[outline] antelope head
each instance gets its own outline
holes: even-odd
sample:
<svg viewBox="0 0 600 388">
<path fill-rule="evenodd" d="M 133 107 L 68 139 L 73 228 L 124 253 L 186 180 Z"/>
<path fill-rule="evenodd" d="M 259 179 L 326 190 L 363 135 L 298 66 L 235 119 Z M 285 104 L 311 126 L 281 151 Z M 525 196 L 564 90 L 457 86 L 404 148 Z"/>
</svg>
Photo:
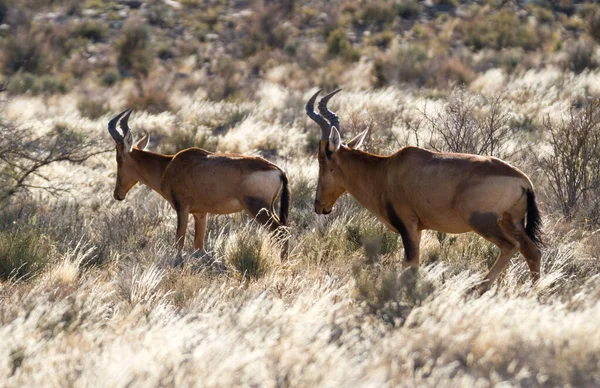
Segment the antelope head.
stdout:
<svg viewBox="0 0 600 388">
<path fill-rule="evenodd" d="M 120 201 L 124 200 L 128 192 L 138 181 L 137 174 L 138 174 L 136 161 L 132 158 L 133 145 L 134 141 L 133 136 L 128 125 L 128 120 L 133 110 L 125 110 L 110 120 L 108 124 L 108 131 L 116 143 L 117 176 L 114 194 L 114 198 Z M 147 133 L 135 146 L 138 150 L 144 150 L 149 142 Z M 122 135 L 116 128 L 118 122 L 122 131 Z"/>
<path fill-rule="evenodd" d="M 314 207 L 317 214 L 330 214 L 337 199 L 346 191 L 343 182 L 343 175 L 340 168 L 340 151 L 351 149 L 357 149 L 362 143 L 368 130 L 362 132 L 346 143 L 342 141 L 340 133 L 340 126 L 338 116 L 327 108 L 327 101 L 341 90 L 340 89 L 323 97 L 318 104 L 319 113 L 314 112 L 314 104 L 317 97 L 321 90 L 317 91 L 309 100 L 306 105 L 306 111 L 309 117 L 319 125 L 321 129 L 321 138 L 318 151 L 319 175 Z"/>
</svg>

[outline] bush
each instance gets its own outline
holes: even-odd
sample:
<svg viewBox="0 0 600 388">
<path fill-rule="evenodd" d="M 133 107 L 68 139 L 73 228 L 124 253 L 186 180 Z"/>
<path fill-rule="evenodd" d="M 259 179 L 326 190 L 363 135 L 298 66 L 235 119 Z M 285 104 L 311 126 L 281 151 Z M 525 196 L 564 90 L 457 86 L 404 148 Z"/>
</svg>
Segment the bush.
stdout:
<svg viewBox="0 0 600 388">
<path fill-rule="evenodd" d="M 139 110 L 144 110 L 151 113 L 159 113 L 171 110 L 169 89 L 170 87 L 170 82 L 166 82 L 155 75 L 151 78 L 147 78 L 143 80 L 138 80 L 136 90 L 130 93 L 127 97 L 126 105 L 132 109 Z"/>
<path fill-rule="evenodd" d="M 69 90 L 67 83 L 62 80 L 50 75 L 38 76 L 28 73 L 18 73 L 10 77 L 7 88 L 9 93 L 14 94 L 19 94 L 30 93 L 34 95 L 41 94 L 48 94 L 65 93 Z"/>
<path fill-rule="evenodd" d="M 41 234 L 41 230 L 27 224 L 20 228 L 11 228 L 0 230 L 0 279 L 5 280 L 11 279 L 20 280 L 24 278 L 32 278 L 41 272 L 48 263 L 50 259 L 51 246 L 47 239 Z"/>
<path fill-rule="evenodd" d="M 397 3 L 397 14 L 401 17 L 405 19 L 413 19 L 417 18 L 422 11 L 422 7 L 418 1 L 414 0 L 402 0 Z"/>
<path fill-rule="evenodd" d="M 121 37 L 116 43 L 117 65 L 122 76 L 131 76 L 148 75 L 152 64 L 153 56 L 150 44 L 150 33 L 148 28 L 142 21 L 136 20 L 131 20 L 122 28 Z"/>
<path fill-rule="evenodd" d="M 101 81 L 103 85 L 108 86 L 112 86 L 116 84 L 120 81 L 120 76 L 118 71 L 114 69 L 108 69 L 102 74 L 101 79 Z"/>
<path fill-rule="evenodd" d="M 262 229 L 258 234 L 254 226 L 248 226 L 231 235 L 230 233 L 225 244 L 224 256 L 226 261 L 237 273 L 246 278 L 256 279 L 264 276 L 278 259 L 280 255 L 280 251 L 276 248 L 276 244 L 271 240 L 272 236 Z"/>
<path fill-rule="evenodd" d="M 82 98 L 78 102 L 77 107 L 82 116 L 94 120 L 99 118 L 108 112 L 107 101 L 101 96 L 95 95 L 91 95 L 87 94 Z"/>
<path fill-rule="evenodd" d="M 579 111 L 572 107 L 567 118 L 559 122 L 553 122 L 547 117 L 544 121 L 544 125 L 550 136 L 551 155 L 541 159 L 541 165 L 544 173 L 549 181 L 552 192 L 560 205 L 562 213 L 568 220 L 573 220 L 579 209 L 583 206 L 597 206 L 596 198 L 600 188 L 600 100 L 595 100 L 586 103 Z M 593 224 L 599 225 L 600 219 L 593 220 Z M 593 213 L 597 212 L 592 208 Z"/>
<path fill-rule="evenodd" d="M 589 26 L 588 29 L 590 34 L 593 38 L 595 41 L 600 43 L 600 9 L 597 9 L 596 11 L 592 13 L 590 17 L 588 22 Z"/>
<path fill-rule="evenodd" d="M 397 13 L 397 9 L 394 1 L 388 0 L 370 0 L 363 3 L 359 10 L 357 18 L 367 25 L 377 25 L 381 27 L 382 25 L 391 23 L 394 19 Z"/>
<path fill-rule="evenodd" d="M 20 71 L 32 73 L 38 73 L 45 69 L 44 53 L 40 42 L 28 33 L 22 31 L 5 39 L 2 49 L 2 67 L 4 74 L 11 75 Z"/>
<path fill-rule="evenodd" d="M 415 270 L 411 268 L 399 273 L 388 268 L 372 268 L 364 269 L 359 266 L 354 266 L 353 275 L 355 282 L 356 299 L 367 312 L 396 327 L 402 326 L 414 308 L 422 305 L 425 300 L 435 291 L 432 283 L 427 281 Z"/>
<path fill-rule="evenodd" d="M 425 84 L 428 77 L 429 63 L 427 52 L 425 47 L 417 44 L 403 44 L 391 49 L 390 52 L 383 55 L 376 59 L 373 69 L 376 80 L 376 86 L 384 86 L 397 83 L 412 83 L 420 86 Z"/>
<path fill-rule="evenodd" d="M 429 124 L 434 135 L 429 142 L 429 147 L 438 151 L 464 153 L 495 156 L 504 159 L 510 155 L 507 147 L 507 143 L 512 134 L 509 124 L 510 116 L 508 111 L 502 107 L 503 99 L 501 95 L 488 100 L 480 96 L 468 96 L 462 88 L 454 90 L 445 108 L 445 113 L 430 114 L 424 111 L 422 113 L 425 119 Z"/>
<path fill-rule="evenodd" d="M 74 34 L 94 42 L 99 42 L 104 40 L 107 36 L 108 30 L 105 23 L 99 21 L 93 20 L 85 20 L 76 24 L 73 30 Z"/>
<path fill-rule="evenodd" d="M 331 32 L 328 36 L 328 46 L 327 50 L 328 54 L 337 56 L 338 55 L 347 60 L 354 61 L 358 60 L 360 57 L 360 53 L 355 49 L 347 38 L 345 33 L 342 29 L 338 29 Z"/>
<path fill-rule="evenodd" d="M 369 216 L 358 218 L 355 223 L 350 223 L 346 228 L 346 238 L 352 250 L 365 249 L 365 253 L 369 261 L 374 261 L 378 256 L 397 252 L 400 248 L 399 235 L 392 232 L 377 220 Z"/>
<path fill-rule="evenodd" d="M 518 16 L 513 10 L 503 9 L 501 11 L 488 16 L 477 15 L 475 19 L 467 22 L 462 26 L 465 43 L 472 46 L 477 50 L 488 48 L 498 50 L 511 47 L 521 47 L 526 50 L 535 50 L 539 44 L 539 38 L 535 30 L 530 26 L 525 23 L 521 23 Z"/>
<path fill-rule="evenodd" d="M 26 193 L 40 189 L 52 193 L 62 191 L 59 187 L 53 186 L 51 180 L 47 179 L 48 185 L 33 185 L 31 181 L 35 177 L 45 178 L 41 171 L 45 167 L 57 162 L 65 162 L 80 163 L 97 154 L 102 152 L 97 146 L 98 140 L 87 137 L 62 125 L 58 125 L 43 134 L 39 134 L 35 130 L 25 127 L 16 127 L 13 123 L 0 119 L 0 172 L 0 179 L 3 183 L 0 188 L 0 208 L 6 205 L 9 200 L 19 193 Z"/>
<path fill-rule="evenodd" d="M 563 67 L 576 73 L 580 73 L 587 69 L 593 70 L 598 67 L 598 62 L 596 56 L 596 49 L 597 45 L 591 41 L 581 39 L 573 44 L 567 46 L 566 52 L 568 57 L 563 65 Z"/>
</svg>

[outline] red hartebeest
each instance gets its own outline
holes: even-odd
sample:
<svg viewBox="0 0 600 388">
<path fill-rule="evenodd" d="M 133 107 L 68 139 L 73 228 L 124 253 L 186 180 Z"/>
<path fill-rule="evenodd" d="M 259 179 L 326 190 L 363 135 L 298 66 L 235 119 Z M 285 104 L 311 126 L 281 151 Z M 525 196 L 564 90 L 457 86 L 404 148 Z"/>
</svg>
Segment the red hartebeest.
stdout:
<svg viewBox="0 0 600 388">
<path fill-rule="evenodd" d="M 109 121 L 108 130 L 116 143 L 117 175 L 114 198 L 121 201 L 136 183 L 141 182 L 163 196 L 177 212 L 178 222 L 176 236 L 177 256 L 180 261 L 189 214 L 193 214 L 195 222 L 195 232 L 194 247 L 204 253 L 204 247 L 207 213 L 218 214 L 229 214 L 245 210 L 258 221 L 273 230 L 285 225 L 288 217 L 290 202 L 290 193 L 287 176 L 283 170 L 274 164 L 260 157 L 235 154 L 213 153 L 196 147 L 183 150 L 174 155 L 167 155 L 145 151 L 148 141 L 148 135 L 144 136 L 134 147 L 133 137 L 128 125 L 128 119 L 132 111 L 127 109 Z M 275 199 L 281 194 L 279 216 L 274 213 Z M 122 136 L 115 128 L 118 122 L 123 132 Z"/>
<path fill-rule="evenodd" d="M 523 255 L 536 282 L 539 278 L 541 259 L 540 249 L 541 219 L 535 199 L 533 185 L 527 176 L 516 168 L 497 158 L 466 154 L 433 152 L 416 147 L 406 147 L 389 156 L 381 156 L 357 150 L 366 135 L 366 130 L 345 144 L 341 141 L 338 117 L 327 108 L 327 102 L 338 90 L 322 98 L 318 104 L 320 115 L 314 111 L 314 103 L 319 91 L 312 96 L 306 105 L 307 115 L 320 126 L 322 134 L 318 152 L 319 176 L 314 206 L 317 214 L 328 214 L 339 197 L 347 191 L 391 230 L 400 234 L 403 242 L 407 265 L 418 266 L 421 231 L 427 229 L 450 233 L 462 233 L 473 231 L 495 244 L 500 250 L 499 256 L 484 280 L 484 289 L 495 280 L 518 250 Z"/>
</svg>

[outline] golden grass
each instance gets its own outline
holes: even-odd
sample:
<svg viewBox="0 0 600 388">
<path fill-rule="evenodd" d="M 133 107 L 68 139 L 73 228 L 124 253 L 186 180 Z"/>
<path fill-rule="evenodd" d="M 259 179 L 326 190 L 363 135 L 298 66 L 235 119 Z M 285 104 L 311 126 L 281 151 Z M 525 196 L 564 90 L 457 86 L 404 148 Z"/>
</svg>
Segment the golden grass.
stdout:
<svg viewBox="0 0 600 388">
<path fill-rule="evenodd" d="M 290 258 L 280 261 L 278 244 L 244 214 L 208 218 L 207 252 L 227 265 L 224 271 L 192 261 L 190 238 L 184 256 L 191 261 L 182 268 L 170 268 L 162 264 L 174 254 L 175 214 L 158 195 L 137 186 L 121 204 L 111 199 L 116 167 L 112 152 L 101 154 L 79 166 L 57 165 L 47 174 L 53 180 L 73 183 L 70 190 L 57 200 L 40 196 L 22 217 L 36 220 L 37 230 L 54 248 L 47 251 L 46 266 L 30 280 L 10 280 L 0 283 L 0 373 L 6 386 L 323 386 L 423 386 L 558 385 L 589 386 L 600 384 L 598 361 L 600 350 L 600 283 L 596 233 L 561 219 L 533 157 L 519 156 L 512 161 L 532 177 L 544 209 L 548 246 L 544 251 L 541 283 L 532 286 L 523 258 L 517 257 L 489 292 L 480 297 L 471 292 L 496 254 L 494 248 L 476 235 L 446 236 L 427 231 L 422 238 L 422 268 L 416 273 L 401 271 L 402 241 L 385 231 L 371 215 L 345 195 L 330 216 L 315 216 L 312 205 L 318 166 L 307 143 L 317 129 L 305 120 L 301 105 L 305 95 L 266 84 L 255 103 L 218 103 L 172 98 L 180 110 L 156 115 L 138 111 L 129 122 L 136 135 L 149 131 L 152 150 L 168 149 L 196 126 L 214 138 L 218 148 L 268 155 L 287 170 L 294 198 L 291 220 Z M 353 114 L 357 121 L 385 117 L 391 127 L 378 129 L 377 135 L 404 138 L 412 132 L 403 118 L 417 119 L 424 108 L 443 113 L 447 96 L 390 88 L 376 91 L 346 91 L 331 104 L 343 120 Z M 514 79 L 502 78 L 506 91 L 505 108 L 517 116 L 526 114 L 537 124 L 550 111 L 558 117 L 571 98 L 593 83 L 598 73 L 558 76 L 551 71 Z M 10 118 L 40 130 L 59 121 L 92 136 L 104 136 L 109 150 L 112 146 L 105 129 L 108 116 L 94 120 L 84 119 L 64 101 L 78 100 L 76 92 L 43 104 L 42 99 L 17 97 L 9 103 Z M 524 139 L 532 147 L 545 147 L 544 132 Z M 567 97 L 559 99 L 553 81 L 565 86 Z M 473 87 L 486 93 L 486 80 L 478 79 Z M 127 89 L 116 93 L 115 103 L 123 103 Z M 420 127 L 419 137 L 426 138 L 428 127 Z M 491 72 L 489 84 L 501 82 Z M 400 147 L 391 141 L 386 150 Z M 290 104 L 276 104 L 283 97 Z M 64 203 L 77 207 L 69 211 Z"/>
</svg>

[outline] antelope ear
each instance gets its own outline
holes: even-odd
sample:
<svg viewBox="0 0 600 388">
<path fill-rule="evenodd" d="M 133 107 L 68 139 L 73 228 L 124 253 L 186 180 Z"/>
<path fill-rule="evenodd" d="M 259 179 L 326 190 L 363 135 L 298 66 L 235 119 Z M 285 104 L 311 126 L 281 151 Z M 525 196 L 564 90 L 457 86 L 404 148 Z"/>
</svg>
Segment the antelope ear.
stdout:
<svg viewBox="0 0 600 388">
<path fill-rule="evenodd" d="M 129 153 L 132 150 L 133 146 L 133 142 L 134 140 L 131 131 L 128 131 L 126 135 L 124 137 L 124 142 L 123 140 L 124 146 L 124 150 Z"/>
<path fill-rule="evenodd" d="M 368 132 L 368 128 L 362 132 L 349 141 L 348 140 L 347 146 L 353 149 L 358 149 L 362 144 Z"/>
<path fill-rule="evenodd" d="M 147 132 L 143 137 L 143 138 L 138 141 L 136 145 L 137 148 L 141 150 L 145 150 L 149 142 L 149 135 Z"/>
<path fill-rule="evenodd" d="M 331 128 L 328 143 L 328 150 L 333 153 L 337 151 L 340 147 L 341 143 L 341 137 L 339 132 L 335 126 L 331 126 Z"/>
</svg>

